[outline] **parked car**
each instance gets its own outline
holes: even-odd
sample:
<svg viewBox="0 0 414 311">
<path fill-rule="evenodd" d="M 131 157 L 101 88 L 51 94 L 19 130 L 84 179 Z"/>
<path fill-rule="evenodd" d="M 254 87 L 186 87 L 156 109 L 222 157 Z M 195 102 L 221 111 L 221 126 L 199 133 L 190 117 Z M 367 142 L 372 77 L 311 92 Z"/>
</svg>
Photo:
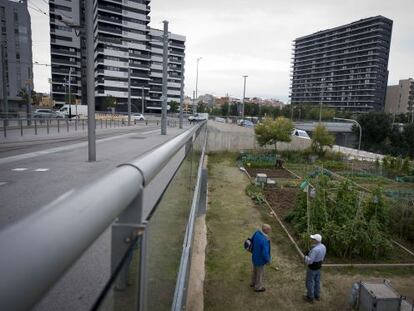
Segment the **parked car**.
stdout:
<svg viewBox="0 0 414 311">
<path fill-rule="evenodd" d="M 242 125 L 244 127 L 250 128 L 254 127 L 254 123 L 251 121 L 247 120 L 243 120 Z"/>
<path fill-rule="evenodd" d="M 311 139 L 309 135 L 308 135 L 306 131 L 298 129 L 295 129 L 293 130 L 291 135 L 294 136 L 306 139 Z"/>
<path fill-rule="evenodd" d="M 144 121 L 145 119 L 144 115 L 140 113 L 135 113 L 131 114 L 131 120 L 136 121 Z"/>
<path fill-rule="evenodd" d="M 61 113 L 57 111 L 53 111 L 52 109 L 36 109 L 33 114 L 33 118 L 39 118 L 43 119 L 54 118 L 64 118 L 65 116 Z"/>
<path fill-rule="evenodd" d="M 194 122 L 198 122 L 206 120 L 208 120 L 209 115 L 207 114 L 209 113 L 197 113 L 197 114 L 189 116 L 188 119 L 188 120 L 190 123 Z"/>
</svg>

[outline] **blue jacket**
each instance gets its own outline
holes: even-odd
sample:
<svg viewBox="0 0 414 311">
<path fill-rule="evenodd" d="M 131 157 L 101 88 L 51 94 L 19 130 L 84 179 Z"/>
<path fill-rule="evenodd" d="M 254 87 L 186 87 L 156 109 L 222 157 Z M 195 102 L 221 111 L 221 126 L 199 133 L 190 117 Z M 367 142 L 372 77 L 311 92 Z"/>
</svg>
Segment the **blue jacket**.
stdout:
<svg viewBox="0 0 414 311">
<path fill-rule="evenodd" d="M 270 262 L 271 258 L 270 240 L 262 232 L 258 230 L 254 234 L 252 238 L 253 247 L 252 254 L 252 261 L 255 266 L 262 266 Z"/>
</svg>

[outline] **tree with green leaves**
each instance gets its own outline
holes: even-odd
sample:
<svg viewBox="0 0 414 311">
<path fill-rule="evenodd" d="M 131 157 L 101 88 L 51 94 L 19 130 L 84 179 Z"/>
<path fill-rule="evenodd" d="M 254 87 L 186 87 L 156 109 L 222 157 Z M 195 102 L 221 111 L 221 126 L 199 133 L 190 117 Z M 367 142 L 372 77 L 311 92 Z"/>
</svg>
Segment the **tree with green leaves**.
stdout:
<svg viewBox="0 0 414 311">
<path fill-rule="evenodd" d="M 106 108 L 110 108 L 112 109 L 116 107 L 117 103 L 117 102 L 116 98 L 110 95 L 109 95 L 105 97 L 104 102 Z"/>
<path fill-rule="evenodd" d="M 318 124 L 314 131 L 312 135 L 312 140 L 311 147 L 312 151 L 319 155 L 319 156 L 323 156 L 326 152 L 325 147 L 327 146 L 332 147 L 335 140 L 335 137 L 327 131 L 326 127 L 322 124 Z"/>
<path fill-rule="evenodd" d="M 274 120 L 266 118 L 263 123 L 259 124 L 255 127 L 255 132 L 256 138 L 260 146 L 270 145 L 274 145 L 276 154 L 277 150 L 277 142 L 291 142 L 291 134 L 293 130 L 293 123 L 288 119 L 284 117 L 279 117 Z"/>
<path fill-rule="evenodd" d="M 171 113 L 175 113 L 178 112 L 179 108 L 178 110 L 179 106 L 179 103 L 175 101 L 171 101 L 169 104 L 170 106 L 170 111 Z"/>
</svg>

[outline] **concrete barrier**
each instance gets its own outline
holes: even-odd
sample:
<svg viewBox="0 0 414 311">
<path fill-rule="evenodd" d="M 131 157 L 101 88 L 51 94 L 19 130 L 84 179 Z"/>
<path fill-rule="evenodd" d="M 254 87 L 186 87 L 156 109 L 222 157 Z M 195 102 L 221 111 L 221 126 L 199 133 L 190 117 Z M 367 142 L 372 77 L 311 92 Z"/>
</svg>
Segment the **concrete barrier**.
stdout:
<svg viewBox="0 0 414 311">
<path fill-rule="evenodd" d="M 207 148 L 208 152 L 221 151 L 230 151 L 251 150 L 256 150 L 273 149 L 274 146 L 260 147 L 256 140 L 254 132 L 254 128 L 247 128 L 231 124 L 220 123 L 210 120 L 208 122 L 208 141 Z M 311 140 L 292 136 L 292 141 L 289 143 L 277 143 L 278 150 L 303 150 L 311 146 Z"/>
</svg>

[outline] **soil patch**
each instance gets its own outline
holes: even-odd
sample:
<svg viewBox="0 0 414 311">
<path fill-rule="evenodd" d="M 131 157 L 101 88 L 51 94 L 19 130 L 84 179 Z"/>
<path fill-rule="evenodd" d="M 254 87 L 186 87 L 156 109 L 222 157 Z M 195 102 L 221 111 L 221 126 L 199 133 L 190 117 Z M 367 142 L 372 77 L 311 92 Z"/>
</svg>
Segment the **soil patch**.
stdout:
<svg viewBox="0 0 414 311">
<path fill-rule="evenodd" d="M 297 196 L 300 190 L 296 188 L 270 188 L 265 190 L 266 199 L 281 219 L 284 219 L 285 215 L 293 208 L 296 206 Z"/>
<path fill-rule="evenodd" d="M 292 179 L 297 178 L 284 169 L 280 169 L 258 168 L 246 168 L 247 171 L 251 177 L 255 177 L 259 173 L 263 173 L 267 175 L 267 177 L 272 178 L 285 178 Z"/>
</svg>

